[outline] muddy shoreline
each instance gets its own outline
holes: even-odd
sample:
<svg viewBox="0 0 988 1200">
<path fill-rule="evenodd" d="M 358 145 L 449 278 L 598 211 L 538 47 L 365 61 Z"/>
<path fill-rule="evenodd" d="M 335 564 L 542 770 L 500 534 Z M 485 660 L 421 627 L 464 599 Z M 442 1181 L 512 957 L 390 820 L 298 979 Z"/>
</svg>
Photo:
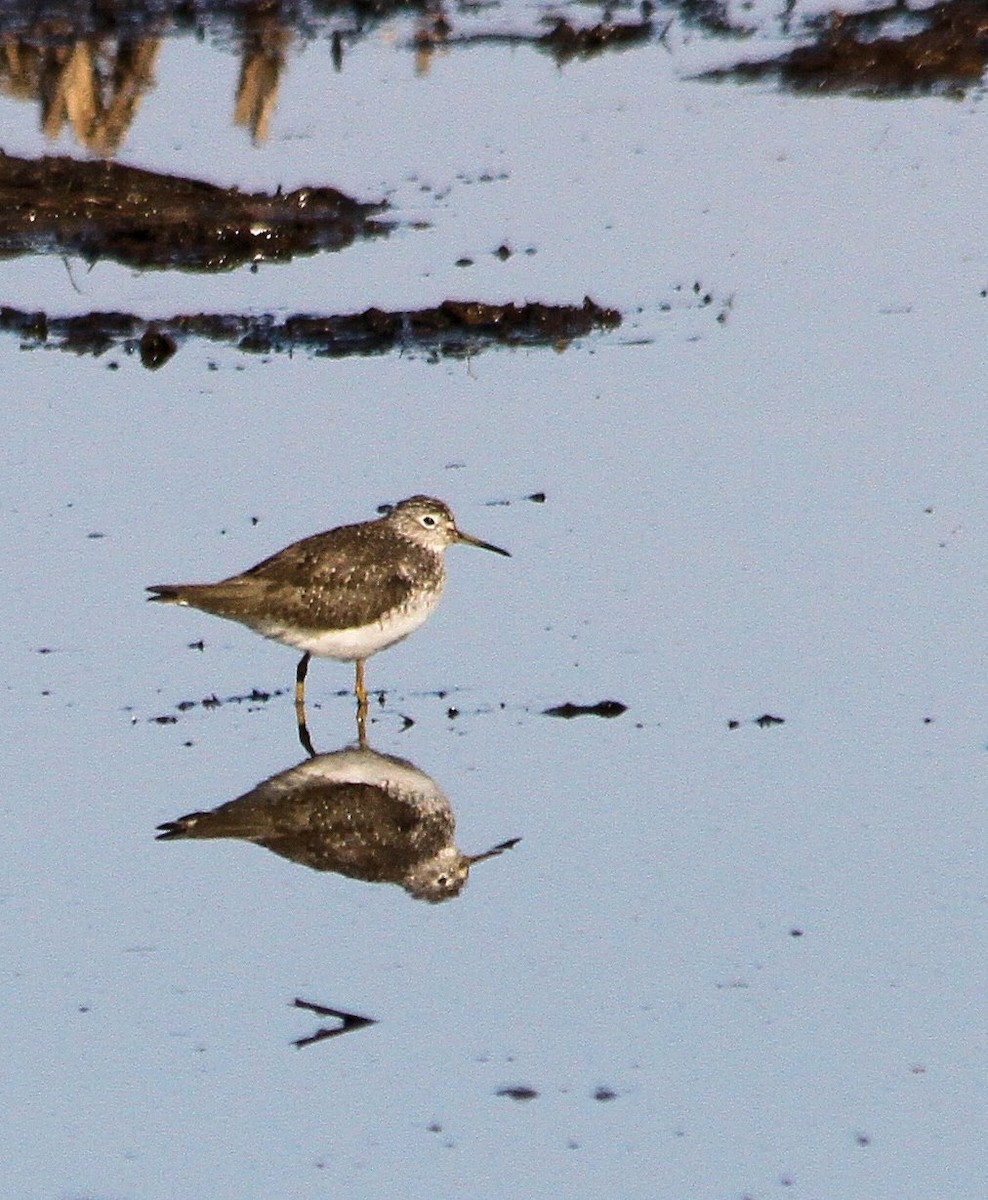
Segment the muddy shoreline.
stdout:
<svg viewBox="0 0 988 1200">
<path fill-rule="evenodd" d="M 137 269 L 177 269 L 202 272 L 226 272 L 248 263 L 288 261 L 299 255 L 341 250 L 358 239 L 385 235 L 389 227 L 374 218 L 388 207 L 384 202 L 360 202 L 328 186 L 303 187 L 287 193 L 244 192 L 195 179 L 150 171 L 109 161 L 83 161 L 61 156 L 46 156 L 33 161 L 0 153 L 0 259 L 40 253 L 77 255 L 89 264 L 106 258 Z"/>
<path fill-rule="evenodd" d="M 148 321 L 133 314 L 106 312 L 64 317 L 0 306 L 0 331 L 18 335 L 22 349 L 46 348 L 98 356 L 114 349 L 139 356 L 143 366 L 153 370 L 167 363 L 182 345 L 192 339 L 230 346 L 246 353 L 259 354 L 306 352 L 320 358 L 383 354 L 393 351 L 437 357 L 468 357 L 494 346 L 517 347 L 551 346 L 561 350 L 573 340 L 596 331 L 616 329 L 622 322 L 619 311 L 602 307 L 587 297 L 581 305 L 491 304 L 478 301 L 447 300 L 440 305 L 419 310 L 388 312 L 373 307 L 355 314 L 325 315 L 298 314 L 281 321 L 269 314 L 186 314 Z"/>
</svg>

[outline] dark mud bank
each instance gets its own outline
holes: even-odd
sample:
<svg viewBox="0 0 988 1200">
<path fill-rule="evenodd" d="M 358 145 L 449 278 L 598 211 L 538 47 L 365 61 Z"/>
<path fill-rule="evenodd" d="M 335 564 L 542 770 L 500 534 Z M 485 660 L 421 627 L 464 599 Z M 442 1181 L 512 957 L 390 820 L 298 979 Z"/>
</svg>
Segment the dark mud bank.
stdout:
<svg viewBox="0 0 988 1200">
<path fill-rule="evenodd" d="M 0 331 L 19 335 L 23 349 L 48 348 L 98 356 L 112 349 L 137 355 L 149 370 L 163 366 L 186 340 L 193 338 L 231 346 L 245 352 L 263 354 L 301 352 L 327 357 L 383 354 L 394 350 L 433 357 L 468 357 L 493 346 L 550 346 L 563 349 L 570 341 L 598 330 L 614 329 L 621 324 L 621 314 L 586 298 L 582 305 L 506 304 L 448 300 L 437 306 L 420 310 L 391 312 L 371 308 L 361 313 L 338 315 L 294 315 L 280 322 L 271 315 L 191 314 L 150 321 L 125 313 L 94 313 L 62 318 L 0 306 Z"/>
<path fill-rule="evenodd" d="M 108 258 L 134 268 L 222 272 L 253 262 L 290 260 L 298 255 L 340 250 L 357 239 L 385 234 L 388 227 L 372 218 L 387 205 L 357 201 L 330 187 L 304 187 L 288 193 L 247 193 L 197 180 L 107 162 L 81 161 L 55 155 L 32 161 L 0 153 L 0 258 L 33 253 L 75 254 L 90 262 Z"/>
</svg>

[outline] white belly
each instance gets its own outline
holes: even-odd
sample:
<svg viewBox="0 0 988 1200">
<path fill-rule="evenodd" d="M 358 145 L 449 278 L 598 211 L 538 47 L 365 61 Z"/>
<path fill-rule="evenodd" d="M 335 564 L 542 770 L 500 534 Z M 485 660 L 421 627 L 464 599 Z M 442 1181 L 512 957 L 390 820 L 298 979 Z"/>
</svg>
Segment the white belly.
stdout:
<svg viewBox="0 0 988 1200">
<path fill-rule="evenodd" d="M 434 781 L 409 763 L 393 757 L 380 755 L 366 749 L 350 749 L 319 756 L 287 771 L 270 782 L 279 785 L 287 795 L 297 793 L 300 779 L 318 787 L 334 784 L 363 783 L 381 789 L 390 795 L 399 797 L 414 805 L 421 815 L 439 813 L 449 809 L 449 802 Z"/>
<path fill-rule="evenodd" d="M 289 628 L 273 623 L 258 624 L 255 628 L 265 636 L 318 657 L 328 657 L 343 661 L 362 660 L 406 638 L 425 622 L 438 600 L 437 596 L 433 602 L 390 615 L 383 621 L 348 630 L 318 632 Z"/>
</svg>

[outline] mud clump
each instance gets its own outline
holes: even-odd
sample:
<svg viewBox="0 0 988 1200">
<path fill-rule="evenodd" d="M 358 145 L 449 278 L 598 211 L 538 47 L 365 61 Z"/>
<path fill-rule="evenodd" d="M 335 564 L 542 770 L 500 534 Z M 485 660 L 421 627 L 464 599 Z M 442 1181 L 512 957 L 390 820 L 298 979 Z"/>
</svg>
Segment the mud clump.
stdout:
<svg viewBox="0 0 988 1200">
<path fill-rule="evenodd" d="M 42 347 L 98 356 L 113 348 L 137 355 L 147 369 L 159 369 L 190 337 L 230 345 L 246 353 L 267 354 L 307 351 L 315 356 L 340 357 L 381 354 L 396 350 L 411 354 L 419 351 L 432 358 L 467 357 L 494 346 L 532 347 L 549 345 L 558 349 L 595 330 L 613 329 L 621 323 L 621 314 L 586 298 L 582 305 L 551 305 L 532 302 L 522 305 L 449 300 L 434 308 L 390 313 L 373 307 L 361 313 L 323 316 L 293 315 L 280 322 L 269 314 L 190 314 L 149 321 L 132 314 L 97 312 L 62 318 L 0 306 L 0 330 L 21 336 L 23 349 Z"/>
<path fill-rule="evenodd" d="M 592 715 L 605 718 L 614 718 L 627 711 L 627 706 L 616 700 L 603 700 L 595 704 L 585 705 L 569 702 L 543 710 L 543 715 L 567 719 L 585 715 Z"/>
<path fill-rule="evenodd" d="M 157 173 L 111 162 L 81 161 L 56 155 L 31 161 L 0 153 L 0 258 L 36 253 L 76 254 L 89 263 L 106 258 L 140 269 L 177 269 L 206 272 L 228 271 L 248 263 L 289 260 L 298 255 L 343 249 L 358 238 L 385 234 L 388 227 L 371 218 L 386 207 L 383 203 L 361 203 L 330 187 L 304 187 L 288 193 L 247 193 L 188 178 Z"/>
</svg>

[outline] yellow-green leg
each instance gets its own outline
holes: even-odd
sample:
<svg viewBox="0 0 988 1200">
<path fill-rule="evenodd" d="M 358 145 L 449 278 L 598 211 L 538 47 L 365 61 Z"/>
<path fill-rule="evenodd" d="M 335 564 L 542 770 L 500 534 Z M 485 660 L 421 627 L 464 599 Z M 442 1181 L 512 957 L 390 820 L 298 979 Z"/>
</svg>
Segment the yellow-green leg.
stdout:
<svg viewBox="0 0 988 1200">
<path fill-rule="evenodd" d="M 355 665 L 355 693 L 357 700 L 357 714 L 358 740 L 361 747 L 367 746 L 366 732 L 366 724 L 368 708 L 368 697 L 365 685 L 364 674 L 364 660 L 357 659 Z"/>
<path fill-rule="evenodd" d="M 310 736 L 308 731 L 304 700 L 304 688 L 305 680 L 311 655 L 307 651 L 303 656 L 298 665 L 296 673 L 295 700 L 295 708 L 298 730 L 298 736 L 303 747 L 310 756 L 315 755 Z"/>
<path fill-rule="evenodd" d="M 296 673 L 295 700 L 296 709 L 304 708 L 304 685 L 311 656 L 309 652 L 305 652 L 298 665 Z"/>
</svg>

